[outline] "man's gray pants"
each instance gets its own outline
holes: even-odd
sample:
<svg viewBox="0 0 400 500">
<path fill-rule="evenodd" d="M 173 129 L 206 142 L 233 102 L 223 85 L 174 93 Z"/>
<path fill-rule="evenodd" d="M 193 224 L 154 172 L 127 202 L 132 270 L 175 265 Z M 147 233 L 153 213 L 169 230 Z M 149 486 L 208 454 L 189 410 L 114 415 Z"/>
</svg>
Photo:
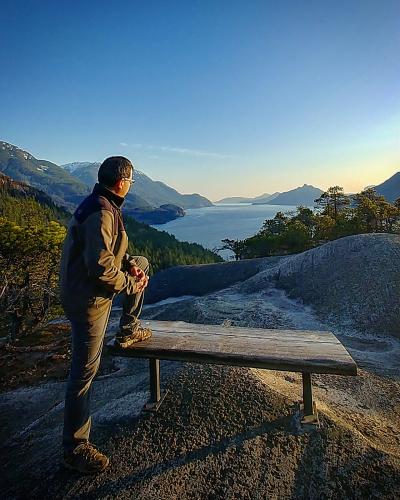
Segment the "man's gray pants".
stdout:
<svg viewBox="0 0 400 500">
<path fill-rule="evenodd" d="M 112 301 L 110 301 L 109 307 L 99 319 L 91 323 L 74 321 L 70 319 L 72 330 L 72 354 L 71 365 L 66 389 L 63 438 L 63 446 L 66 451 L 72 451 L 77 446 L 88 441 L 91 427 L 90 405 L 93 380 L 99 368 L 103 346 L 105 333 L 111 311 Z M 129 296 L 124 293 L 122 303 L 122 313 L 119 326 L 122 335 L 129 335 L 139 322 L 138 318 L 142 308 L 144 296 L 144 292 Z M 149 264 L 146 257 L 133 257 L 137 265 L 148 274 Z"/>
</svg>

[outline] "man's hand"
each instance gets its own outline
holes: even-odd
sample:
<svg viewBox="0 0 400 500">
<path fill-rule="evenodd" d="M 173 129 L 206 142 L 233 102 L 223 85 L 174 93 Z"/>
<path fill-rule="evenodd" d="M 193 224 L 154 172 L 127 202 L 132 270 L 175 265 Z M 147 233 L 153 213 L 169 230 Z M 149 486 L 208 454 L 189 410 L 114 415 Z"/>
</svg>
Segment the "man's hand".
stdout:
<svg viewBox="0 0 400 500">
<path fill-rule="evenodd" d="M 131 275 L 136 277 L 140 279 L 138 280 L 141 280 L 146 276 L 143 270 L 139 267 L 135 266 L 131 266 L 130 271 L 129 271 Z"/>
<path fill-rule="evenodd" d="M 141 292 L 146 288 L 148 284 L 149 278 L 142 269 L 136 266 L 131 266 L 130 270 L 130 274 L 135 277 L 136 277 L 138 282 L 137 285 L 137 293 Z"/>
<path fill-rule="evenodd" d="M 138 282 L 138 286 L 137 293 L 139 293 L 143 291 L 147 286 L 148 285 L 149 277 L 147 276 L 145 276 L 144 279 L 143 279 Z"/>
</svg>

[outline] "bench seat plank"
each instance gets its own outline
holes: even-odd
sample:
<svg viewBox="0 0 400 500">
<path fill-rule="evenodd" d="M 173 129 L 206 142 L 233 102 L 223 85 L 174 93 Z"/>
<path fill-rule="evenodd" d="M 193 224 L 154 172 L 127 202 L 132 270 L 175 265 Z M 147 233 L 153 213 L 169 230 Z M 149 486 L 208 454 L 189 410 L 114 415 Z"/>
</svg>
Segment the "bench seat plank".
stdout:
<svg viewBox="0 0 400 500">
<path fill-rule="evenodd" d="M 154 331 L 167 332 L 176 334 L 185 333 L 196 333 L 218 335 L 229 336 L 227 335 L 246 337 L 259 337 L 260 335 L 264 338 L 269 337 L 276 339 L 278 331 L 284 339 L 290 337 L 290 341 L 297 338 L 303 342 L 318 340 L 321 342 L 325 342 L 337 344 L 341 344 L 339 340 L 334 335 L 327 331 L 303 330 L 267 329 L 244 327 L 197 324 L 182 322 L 184 321 L 146 321 L 146 326 L 151 324 Z"/>
<path fill-rule="evenodd" d="M 113 339 L 107 346 L 113 355 L 123 356 L 187 361 L 194 362 L 221 364 L 290 371 L 347 375 L 356 375 L 357 367 L 351 356 L 333 333 L 324 331 L 264 329 L 194 324 L 166 321 L 142 321 L 143 326 L 151 328 L 153 332 L 151 339 L 135 344 L 131 347 L 122 349 L 113 345 Z"/>
</svg>

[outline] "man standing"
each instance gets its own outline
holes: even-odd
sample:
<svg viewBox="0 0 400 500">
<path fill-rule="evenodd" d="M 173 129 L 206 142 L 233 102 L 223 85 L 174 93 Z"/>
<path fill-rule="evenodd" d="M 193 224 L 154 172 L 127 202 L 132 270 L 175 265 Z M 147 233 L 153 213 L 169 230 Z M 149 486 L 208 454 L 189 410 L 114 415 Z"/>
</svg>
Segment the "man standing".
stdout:
<svg viewBox="0 0 400 500">
<path fill-rule="evenodd" d="M 133 182 L 133 164 L 126 158 L 117 156 L 108 158 L 101 164 L 98 173 L 98 182 L 91 193 L 77 208 L 71 220 L 63 248 L 60 269 L 60 289 L 61 301 L 72 328 L 72 358 L 66 392 L 63 436 L 64 466 L 85 473 L 99 472 L 108 466 L 110 460 L 89 442 L 91 422 L 90 411 L 90 399 L 93 380 L 99 367 L 105 334 L 113 299 L 116 294 L 123 293 L 123 309 L 115 342 L 123 348 L 151 337 L 151 330 L 142 327 L 138 318 L 142 307 L 145 289 L 148 283 L 149 262 L 142 256 L 132 257 L 127 254 L 128 241 L 121 214 L 121 206 Z"/>
</svg>

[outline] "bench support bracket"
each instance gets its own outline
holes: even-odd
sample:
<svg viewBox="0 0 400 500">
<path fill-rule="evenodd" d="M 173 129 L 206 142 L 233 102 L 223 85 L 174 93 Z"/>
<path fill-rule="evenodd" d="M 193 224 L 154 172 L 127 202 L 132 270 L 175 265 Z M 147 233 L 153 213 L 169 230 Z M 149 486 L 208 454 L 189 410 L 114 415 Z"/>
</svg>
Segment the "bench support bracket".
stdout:
<svg viewBox="0 0 400 500">
<path fill-rule="evenodd" d="M 150 382 L 150 401 L 144 405 L 144 411 L 157 411 L 161 404 L 166 394 L 166 392 L 161 396 L 160 383 L 160 360 L 149 358 Z"/>
<path fill-rule="evenodd" d="M 301 408 L 303 411 L 302 424 L 319 424 L 318 416 L 315 403 L 313 400 L 312 392 L 312 388 L 311 373 L 304 372 L 302 373 L 303 391 L 303 404 Z"/>
</svg>

